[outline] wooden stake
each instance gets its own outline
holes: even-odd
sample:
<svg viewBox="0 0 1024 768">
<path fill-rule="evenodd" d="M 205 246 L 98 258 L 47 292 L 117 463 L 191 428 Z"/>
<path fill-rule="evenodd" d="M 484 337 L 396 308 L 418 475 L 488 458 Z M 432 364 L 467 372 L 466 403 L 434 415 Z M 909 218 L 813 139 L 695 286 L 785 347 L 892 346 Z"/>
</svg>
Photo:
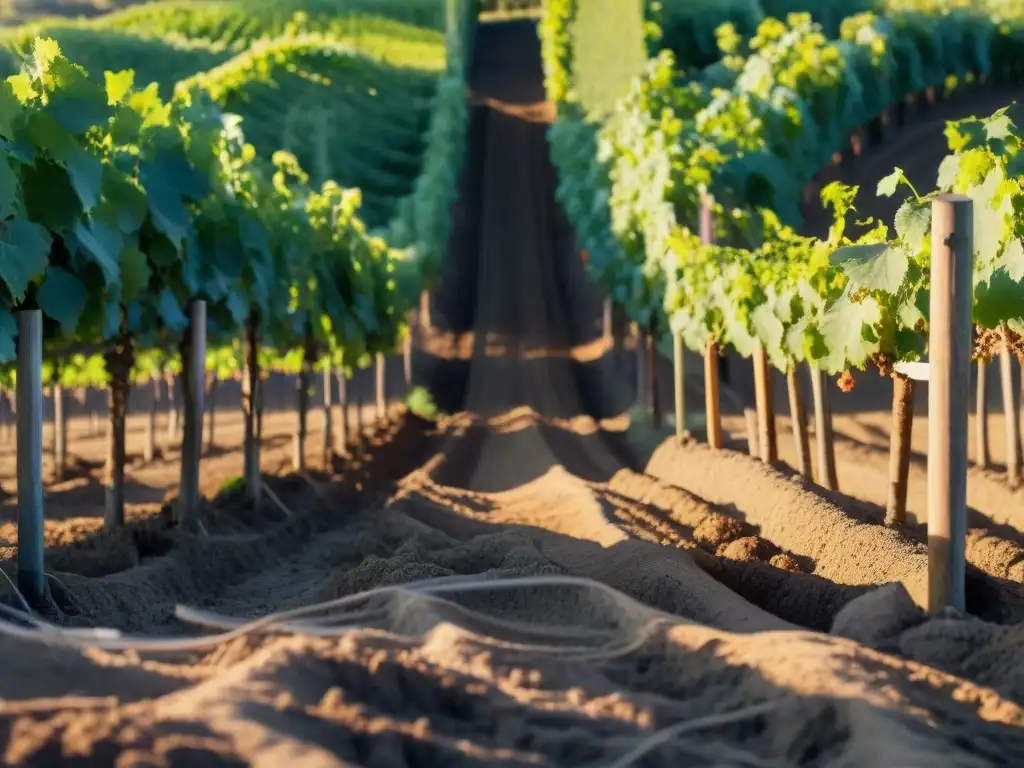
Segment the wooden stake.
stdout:
<svg viewBox="0 0 1024 768">
<path fill-rule="evenodd" d="M 192 532 L 198 532 L 200 528 L 200 490 L 199 485 L 205 391 L 206 365 L 206 337 L 207 309 L 205 301 L 197 300 L 192 303 L 190 310 L 190 327 L 186 332 L 189 336 L 186 352 L 188 360 L 183 359 L 185 396 L 184 433 L 182 441 L 179 500 L 179 521 L 184 528 Z"/>
<path fill-rule="evenodd" d="M 339 432 L 336 442 L 336 453 L 343 456 L 348 454 L 347 448 L 350 437 L 350 429 L 349 406 L 347 394 L 347 379 L 343 368 L 338 371 L 337 377 L 338 399 L 341 420 Z"/>
<path fill-rule="evenodd" d="M 29 604 L 35 606 L 43 604 L 47 594 L 44 564 L 43 456 L 42 313 L 38 310 L 24 310 L 17 313 L 18 335 L 16 391 L 17 406 L 17 454 L 18 554 L 17 575 L 18 589 Z"/>
<path fill-rule="evenodd" d="M 800 474 L 809 480 L 813 480 L 813 471 L 811 462 L 804 387 L 799 374 L 799 369 L 794 366 L 787 373 L 787 384 L 791 422 L 797 453 L 797 463 Z"/>
<path fill-rule="evenodd" d="M 810 366 L 815 423 L 815 431 L 818 462 L 819 484 L 829 490 L 838 491 L 839 487 L 836 467 L 830 393 L 828 389 L 828 375 L 814 365 Z"/>
<path fill-rule="evenodd" d="M 206 450 L 209 452 L 213 450 L 215 446 L 216 413 L 217 404 L 216 399 L 219 386 L 219 379 L 215 371 L 209 374 L 209 380 L 208 395 L 206 404 L 207 438 Z"/>
<path fill-rule="evenodd" d="M 649 410 L 650 404 L 647 400 L 648 389 L 647 386 L 647 377 L 645 352 L 646 342 L 646 333 L 644 329 L 638 325 L 636 329 L 636 406 L 642 412 L 649 415 Z"/>
<path fill-rule="evenodd" d="M 426 333 L 431 330 L 431 296 L 429 290 L 422 290 L 420 297 L 419 322 L 421 332 Z"/>
<path fill-rule="evenodd" d="M 109 378 L 108 395 L 108 411 L 107 462 L 105 476 L 105 504 L 104 527 L 109 528 L 123 526 L 125 522 L 125 483 L 127 410 L 131 384 L 131 369 L 134 363 L 134 356 L 131 337 L 127 333 L 126 316 L 123 309 L 120 331 L 110 342 L 104 354 L 104 365 Z"/>
<path fill-rule="evenodd" d="M 356 436 L 358 441 L 362 440 L 365 430 L 364 399 L 362 386 L 356 386 L 355 409 L 355 418 Z"/>
<path fill-rule="evenodd" d="M 610 298 L 605 298 L 603 304 L 603 338 L 607 346 L 610 348 L 614 346 L 613 331 L 613 304 Z"/>
<path fill-rule="evenodd" d="M 759 443 L 762 461 L 770 464 L 778 461 L 777 439 L 772 388 L 772 371 L 766 354 L 762 346 L 758 345 L 754 353 L 755 395 L 759 429 Z"/>
<path fill-rule="evenodd" d="M 744 415 L 747 433 L 748 447 L 748 452 L 751 457 L 758 458 L 761 456 L 758 435 L 758 425 L 757 410 L 750 408 L 744 408 Z"/>
<path fill-rule="evenodd" d="M 166 433 L 165 438 L 168 443 L 173 442 L 178 433 L 180 413 L 179 408 L 179 377 L 169 372 L 165 376 L 168 410 L 167 416 L 168 416 Z"/>
<path fill-rule="evenodd" d="M 403 371 L 406 395 L 411 392 L 413 385 L 413 368 L 412 364 L 413 358 L 412 352 L 413 350 L 411 328 L 403 339 Z"/>
<path fill-rule="evenodd" d="M 977 364 L 977 379 L 975 412 L 976 418 L 976 462 L 979 467 L 987 470 L 991 465 L 991 452 L 988 425 L 988 415 L 987 380 L 988 362 L 980 359 Z"/>
<path fill-rule="evenodd" d="M 653 426 L 658 429 L 662 428 L 663 418 L 657 372 L 657 353 L 655 339 L 655 334 L 652 330 L 646 334 L 645 354 L 646 358 L 647 381 L 649 393 L 650 411 Z"/>
<path fill-rule="evenodd" d="M 316 357 L 308 352 L 303 362 L 299 374 L 296 378 L 296 424 L 293 442 L 293 459 L 292 463 L 294 471 L 299 472 L 305 471 L 306 465 L 306 444 L 308 433 L 309 393 L 311 385 L 311 378 L 312 364 Z M 307 338 L 307 347 L 311 344 Z"/>
<path fill-rule="evenodd" d="M 159 407 L 160 391 L 160 380 L 156 375 L 150 379 L 149 405 L 147 416 L 146 432 L 143 458 L 146 463 L 150 463 L 155 459 L 156 445 L 156 420 Z"/>
<path fill-rule="evenodd" d="M 1017 400 L 1017 391 L 1014 380 L 1013 355 L 1006 343 L 1004 331 L 1004 344 L 999 354 L 1006 448 L 1006 454 L 1007 478 L 1010 485 L 1015 488 L 1020 484 L 1021 471 L 1021 462 L 1019 432 L 1019 416 Z"/>
<path fill-rule="evenodd" d="M 325 365 L 323 370 L 322 393 L 323 436 L 322 453 L 324 466 L 330 470 L 333 466 L 334 453 L 333 418 L 333 386 L 334 380 L 333 367 L 329 361 Z"/>
<path fill-rule="evenodd" d="M 943 195 L 933 201 L 929 344 L 928 540 L 929 544 L 929 609 L 934 615 L 948 605 L 962 613 L 965 609 L 965 563 L 967 507 L 967 416 L 969 405 L 970 371 L 972 336 L 973 262 L 973 203 L 967 196 Z"/>
<path fill-rule="evenodd" d="M 387 418 L 386 377 L 386 362 L 383 354 L 378 353 L 376 357 L 376 372 L 375 376 L 376 384 L 376 420 L 381 423 L 385 422 Z"/>
<path fill-rule="evenodd" d="M 260 469 L 260 444 L 258 423 L 258 400 L 260 388 L 259 340 L 260 316 L 257 310 L 253 308 L 245 325 L 244 352 L 245 359 L 242 383 L 242 407 L 244 423 L 243 468 L 246 499 L 255 509 L 260 506 L 263 484 Z"/>
<path fill-rule="evenodd" d="M 705 401 L 708 443 L 712 449 L 720 449 L 724 446 L 721 421 L 719 384 L 718 347 L 716 342 L 709 342 L 704 360 L 705 376 Z"/>
<path fill-rule="evenodd" d="M 677 440 L 682 444 L 687 433 L 686 426 L 685 381 L 684 349 L 681 334 L 673 334 L 674 397 L 675 401 L 675 432 Z"/>
<path fill-rule="evenodd" d="M 54 477 L 58 482 L 65 478 L 67 458 L 67 416 L 64 389 L 58 378 L 53 388 L 54 422 Z M 57 367 L 56 374 L 59 378 L 61 368 Z"/>
<path fill-rule="evenodd" d="M 906 508 L 914 410 L 915 381 L 897 372 L 893 377 L 892 429 L 890 439 L 889 478 L 889 489 L 885 521 L 887 525 L 906 524 Z"/>
</svg>

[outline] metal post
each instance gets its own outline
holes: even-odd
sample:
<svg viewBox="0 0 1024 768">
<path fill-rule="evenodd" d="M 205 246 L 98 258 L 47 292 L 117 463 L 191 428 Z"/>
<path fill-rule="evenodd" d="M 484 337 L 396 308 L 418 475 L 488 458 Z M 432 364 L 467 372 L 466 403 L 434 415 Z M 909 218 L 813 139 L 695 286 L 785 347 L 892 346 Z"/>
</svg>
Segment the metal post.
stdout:
<svg viewBox="0 0 1024 768">
<path fill-rule="evenodd" d="M 17 313 L 19 337 L 18 343 L 16 395 L 17 405 L 18 560 L 17 578 L 19 590 L 30 605 L 40 605 L 47 595 L 43 561 L 44 549 L 44 521 L 42 464 L 43 444 L 42 342 L 43 323 L 41 310 L 25 310 Z"/>
<path fill-rule="evenodd" d="M 192 303 L 190 313 L 189 377 L 185 385 L 190 393 L 186 403 L 191 410 L 185 414 L 186 434 L 182 444 L 182 461 L 180 491 L 180 520 L 187 530 L 198 530 L 200 519 L 200 503 L 199 472 L 202 449 L 202 426 L 203 422 L 206 369 L 206 337 L 207 309 L 205 301 L 197 300 Z"/>
</svg>

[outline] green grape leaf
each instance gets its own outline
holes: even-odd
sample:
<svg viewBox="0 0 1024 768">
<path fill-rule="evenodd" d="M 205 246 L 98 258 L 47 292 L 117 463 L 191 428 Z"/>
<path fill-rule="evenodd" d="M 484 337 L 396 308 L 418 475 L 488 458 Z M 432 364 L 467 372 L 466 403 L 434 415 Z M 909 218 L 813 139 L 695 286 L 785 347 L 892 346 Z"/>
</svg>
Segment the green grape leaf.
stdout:
<svg viewBox="0 0 1024 768">
<path fill-rule="evenodd" d="M 23 107 L 16 95 L 12 84 L 0 79 L 0 136 L 9 139 L 13 138 L 15 118 L 22 113 Z"/>
<path fill-rule="evenodd" d="M 120 251 L 123 246 L 123 239 L 119 233 L 109 228 L 101 221 L 94 220 L 87 225 L 81 221 L 75 226 L 74 233 L 84 250 L 100 268 L 108 285 L 117 283 L 120 279 L 119 258 Z"/>
<path fill-rule="evenodd" d="M 982 120 L 986 135 L 989 141 L 998 140 L 1004 140 L 1011 136 L 1014 128 L 1013 122 L 1007 114 L 1008 107 L 1002 107 L 990 116 Z"/>
<path fill-rule="evenodd" d="M 51 236 L 43 226 L 23 219 L 16 219 L 0 226 L 0 277 L 6 284 L 8 290 L 15 302 L 23 301 L 30 282 L 43 273 L 46 268 L 51 245 Z"/>
<path fill-rule="evenodd" d="M 998 206 L 993 206 L 992 187 L 987 183 L 968 191 L 974 201 L 973 210 L 974 253 L 981 266 L 990 264 L 995 260 L 1007 233 L 1007 223 L 1013 212 L 1012 200 L 1008 195 L 1000 199 Z"/>
<path fill-rule="evenodd" d="M 808 317 L 803 317 L 786 329 L 783 344 L 784 351 L 789 358 L 793 360 L 801 360 L 805 355 L 804 342 L 808 332 L 810 321 Z"/>
<path fill-rule="evenodd" d="M 108 71 L 104 73 L 105 79 L 105 88 L 107 97 L 108 105 L 113 106 L 120 104 L 126 97 L 133 87 L 135 74 L 133 70 L 125 70 L 118 72 L 114 72 Z"/>
<path fill-rule="evenodd" d="M 21 184 L 28 218 L 41 224 L 51 231 L 59 232 L 73 229 L 82 211 L 80 199 L 65 168 L 49 160 L 40 158 L 34 165 L 24 165 L 21 169 Z"/>
<path fill-rule="evenodd" d="M 828 352 L 824 365 L 828 371 L 834 373 L 844 369 L 848 366 L 863 367 L 871 355 L 877 350 L 878 344 L 871 329 L 881 318 L 880 308 L 875 300 L 869 297 L 860 302 L 853 302 L 844 294 L 824 314 L 819 327 L 820 334 Z"/>
<path fill-rule="evenodd" d="M 103 166 L 100 159 L 78 146 L 73 146 L 65 152 L 55 153 L 55 157 L 64 162 L 71 182 L 81 202 L 83 209 L 87 212 L 93 209 L 100 201 L 100 195 Z"/>
<path fill-rule="evenodd" d="M 930 203 L 914 201 L 908 198 L 901 206 L 896 213 L 894 225 L 900 237 L 910 248 L 912 252 L 920 252 L 930 228 L 932 211 Z"/>
<path fill-rule="evenodd" d="M 174 244 L 161 233 L 151 233 L 148 242 L 147 253 L 152 264 L 162 268 L 171 267 L 179 261 L 180 255 Z"/>
<path fill-rule="evenodd" d="M 185 329 L 188 325 L 188 319 L 182 311 L 178 301 L 171 290 L 164 288 L 158 297 L 157 308 L 160 317 L 165 326 L 173 332 L 179 332 Z"/>
<path fill-rule="evenodd" d="M 926 318 L 925 314 L 922 310 L 918 300 L 918 294 L 911 294 L 895 308 L 895 314 L 901 326 L 910 329 L 916 329 L 920 323 L 926 322 Z M 927 302 L 927 297 L 925 297 L 925 302 Z M 927 303 L 923 304 L 927 308 Z"/>
<path fill-rule="evenodd" d="M 169 182 L 160 168 L 151 163 L 141 163 L 139 177 L 148 197 L 153 220 L 157 228 L 178 248 L 189 233 L 190 219 L 188 212 L 175 188 Z"/>
<path fill-rule="evenodd" d="M 245 300 L 236 290 L 228 294 L 226 300 L 226 306 L 235 322 L 242 323 L 247 317 L 249 313 L 249 307 Z"/>
<path fill-rule="evenodd" d="M 58 267 L 51 267 L 47 272 L 46 277 L 37 294 L 39 306 L 43 313 L 60 323 L 64 335 L 71 335 L 75 331 L 87 300 L 87 288 L 76 276 L 65 270 Z"/>
<path fill-rule="evenodd" d="M 13 314 L 5 311 L 0 313 L 0 362 L 8 362 L 13 361 L 16 357 L 16 349 L 15 340 L 17 336 L 17 324 Z"/>
<path fill-rule="evenodd" d="M 772 362 L 777 368 L 785 370 L 786 366 L 786 355 L 783 347 L 784 333 L 785 329 L 782 323 L 766 303 L 756 307 L 751 314 L 751 324 L 755 335 L 761 343 Z"/>
<path fill-rule="evenodd" d="M 122 302 L 127 304 L 133 301 L 148 285 L 151 275 L 146 255 L 133 246 L 127 246 L 121 251 L 120 259 L 122 286 Z"/>
<path fill-rule="evenodd" d="M 1020 238 L 1013 238 L 1007 244 L 1002 254 L 997 261 L 995 265 L 995 269 L 1005 269 L 1011 279 L 1019 282 L 1024 280 L 1024 246 Z"/>
<path fill-rule="evenodd" d="M 836 250 L 831 256 L 831 263 L 842 268 L 853 286 L 894 294 L 899 288 L 907 273 L 909 262 L 906 252 L 902 248 L 885 243 L 878 244 L 856 245 L 847 246 Z"/>
<path fill-rule="evenodd" d="M 959 156 L 955 155 L 947 155 L 940 164 L 938 172 L 937 185 L 938 189 L 945 191 L 949 191 L 953 189 L 956 183 L 959 171 Z"/>
<path fill-rule="evenodd" d="M 975 289 L 975 302 L 973 313 L 975 323 L 984 328 L 994 328 L 1011 319 L 1020 319 L 1020 309 L 1021 297 L 1024 293 L 1024 284 L 1013 279 L 1006 269 L 999 269 L 993 273 L 989 279 L 980 283 Z"/>
<path fill-rule="evenodd" d="M 6 220 L 15 214 L 16 206 L 19 196 L 20 183 L 16 175 L 9 165 L 9 161 L 5 158 L 0 158 L 0 220 Z"/>
<path fill-rule="evenodd" d="M 84 134 L 93 126 L 105 124 L 111 114 L 104 89 L 97 83 L 89 78 L 81 68 L 66 60 L 58 59 L 50 63 L 51 74 L 60 81 L 61 87 L 49 94 L 48 109 L 66 131 L 74 135 Z"/>
<path fill-rule="evenodd" d="M 902 169 L 897 167 L 892 173 L 880 180 L 877 186 L 876 193 L 878 196 L 891 197 L 896 191 L 900 183 L 904 178 L 904 173 Z"/>
<path fill-rule="evenodd" d="M 148 213 L 148 202 L 144 192 L 118 171 L 111 166 L 105 166 L 102 185 L 103 200 L 100 210 L 105 219 L 115 222 L 120 231 L 126 234 L 140 229 Z"/>
</svg>

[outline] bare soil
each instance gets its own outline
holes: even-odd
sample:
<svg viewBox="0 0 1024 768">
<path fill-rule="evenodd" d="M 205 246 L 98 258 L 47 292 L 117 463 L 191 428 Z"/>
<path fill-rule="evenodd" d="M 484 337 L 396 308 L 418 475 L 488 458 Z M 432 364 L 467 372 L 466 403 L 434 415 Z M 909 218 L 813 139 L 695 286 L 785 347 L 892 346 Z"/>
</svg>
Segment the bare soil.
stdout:
<svg viewBox="0 0 1024 768">
<path fill-rule="evenodd" d="M 7 622 L 0 624 L 0 652 L 11 661 L 0 678 L 0 745 L 8 765 L 582 766 L 713 765 L 742 766 L 1015 766 L 1024 763 L 1024 685 L 1015 525 L 980 496 L 972 496 L 978 525 L 1000 542 L 987 560 L 973 547 L 969 615 L 927 619 L 917 605 L 924 571 L 919 529 L 891 530 L 879 524 L 875 451 L 884 444 L 885 424 L 841 416 L 840 496 L 732 451 L 654 442 L 626 416 L 633 401 L 629 360 L 599 346 L 599 297 L 588 284 L 566 220 L 554 202 L 555 175 L 547 151 L 539 100 L 538 46 L 530 23 L 482 28 L 467 162 L 446 279 L 435 295 L 434 329 L 417 340 L 416 379 L 428 383 L 444 416 L 427 422 L 396 406 L 333 466 L 267 481 L 278 500 L 253 511 L 222 485 L 241 471 L 239 420 L 227 404 L 217 426 L 219 449 L 203 463 L 206 536 L 177 531 L 160 505 L 176 484 L 175 455 L 130 467 L 132 523 L 122 531 L 100 532 L 102 441 L 76 422 L 71 451 L 82 463 L 80 486 L 49 488 L 47 561 L 55 600 L 66 625 L 115 627 L 135 638 L 136 649 L 119 651 L 47 641 Z M 215 636 L 209 627 L 306 606 L 318 606 L 275 630 Z M 265 471 L 286 472 L 291 415 L 268 418 Z M 4 447 L 0 484 L 13 493 L 11 448 Z M 13 500 L 7 501 L 3 537 L 14 540 Z M 141 426 L 134 420 L 130 449 L 139 451 Z M 175 614 L 180 603 L 206 613 Z"/>
</svg>

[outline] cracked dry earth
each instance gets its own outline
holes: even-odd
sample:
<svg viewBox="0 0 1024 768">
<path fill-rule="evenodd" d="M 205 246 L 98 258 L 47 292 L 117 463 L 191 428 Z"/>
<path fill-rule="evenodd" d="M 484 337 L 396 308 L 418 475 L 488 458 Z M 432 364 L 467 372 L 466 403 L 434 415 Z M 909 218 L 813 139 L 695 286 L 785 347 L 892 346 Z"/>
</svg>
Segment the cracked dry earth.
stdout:
<svg viewBox="0 0 1024 768">
<path fill-rule="evenodd" d="M 80 650 L 11 637 L 0 640 L 6 667 L 0 679 L 0 743 L 5 764 L 40 766 L 726 766 L 1015 766 L 1024 764 L 1024 677 L 1020 585 L 1009 570 L 975 568 L 968 588 L 972 617 L 925 618 L 917 606 L 926 558 L 916 532 L 885 529 L 857 500 L 832 494 L 740 454 L 666 442 L 651 454 L 629 429 L 622 359 L 598 346 L 598 298 L 587 284 L 566 222 L 554 202 L 554 172 L 547 158 L 542 108 L 521 109 L 542 100 L 534 32 L 527 23 L 482 29 L 467 161 L 447 276 L 436 298 L 436 326 L 420 345 L 416 367 L 447 415 L 430 422 L 404 412 L 375 430 L 337 473 L 270 481 L 282 503 L 253 512 L 226 495 L 209 504 L 206 537 L 188 537 L 156 515 L 115 534 L 52 531 L 48 561 L 55 593 L 71 625 L 116 627 L 151 641 L 142 651 Z M 278 631 L 205 636 L 195 625 L 247 619 L 314 605 Z M 181 602 L 196 610 L 176 617 Z"/>
</svg>

